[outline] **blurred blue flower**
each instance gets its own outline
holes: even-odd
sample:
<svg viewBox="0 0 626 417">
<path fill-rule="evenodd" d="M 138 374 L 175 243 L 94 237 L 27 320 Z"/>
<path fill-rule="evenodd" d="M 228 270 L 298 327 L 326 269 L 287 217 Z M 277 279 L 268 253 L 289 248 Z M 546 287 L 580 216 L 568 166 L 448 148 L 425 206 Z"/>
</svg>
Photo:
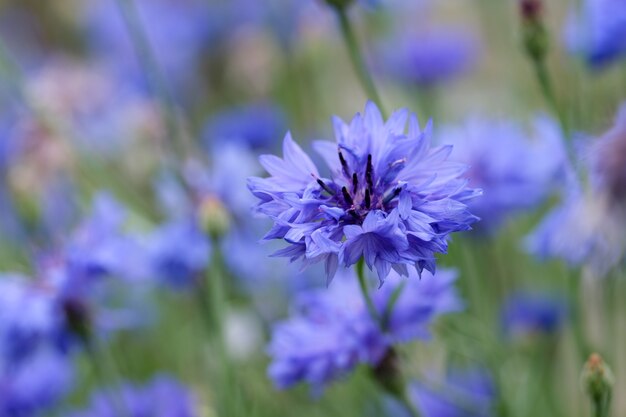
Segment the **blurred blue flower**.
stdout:
<svg viewBox="0 0 626 417">
<path fill-rule="evenodd" d="M 512 122 L 480 119 L 470 119 L 461 126 L 443 128 L 439 135 L 440 143 L 454 145 L 450 160 L 466 163 L 470 167 L 467 173 L 471 187 L 480 187 L 483 191 L 483 197 L 472 201 L 469 205 L 472 212 L 481 218 L 478 229 L 494 232 L 509 217 L 516 212 L 533 208 L 545 200 L 563 178 L 567 157 L 560 130 L 554 121 L 544 116 L 535 118 L 533 135 L 529 135 L 518 125 Z"/>
<path fill-rule="evenodd" d="M 374 366 L 380 362 L 392 344 L 429 339 L 429 326 L 437 316 L 462 309 L 462 303 L 453 286 L 457 273 L 440 269 L 436 276 L 424 272 L 421 280 L 403 278 L 394 272 L 387 285 L 371 295 L 379 316 L 387 318 L 384 332 L 371 316 L 359 291 L 356 277 L 350 271 L 338 278 L 331 288 L 314 290 L 304 293 L 297 299 L 295 314 L 289 319 L 274 326 L 268 352 L 273 359 L 268 371 L 270 377 L 278 388 L 284 389 L 300 382 L 307 382 L 315 390 L 319 390 L 332 381 L 346 375 L 361 363 Z M 401 285 L 405 285 L 393 309 L 388 313 L 387 307 L 394 290 Z"/>
<path fill-rule="evenodd" d="M 218 144 L 226 142 L 230 143 L 236 142 L 252 149 L 261 149 L 270 150 L 275 148 L 278 143 L 278 139 L 285 130 L 286 122 L 286 116 L 280 108 L 268 103 L 255 103 L 223 111 L 212 116 L 205 125 L 203 137 L 205 147 L 210 150 L 215 148 Z"/>
<path fill-rule="evenodd" d="M 208 2 L 203 0 L 139 0 L 134 2 L 142 24 L 159 65 L 163 68 L 168 81 L 175 86 L 187 85 L 196 72 L 203 54 L 213 40 L 220 16 L 213 13 Z M 95 53 L 101 56 L 103 60 L 120 66 L 123 72 L 135 73 L 140 67 L 131 37 L 120 10 L 115 1 L 101 0 L 90 0 L 85 8 L 84 27 Z"/>
<path fill-rule="evenodd" d="M 461 176 L 466 169 L 464 165 L 448 161 L 452 146 L 430 148 L 430 124 L 422 133 L 415 115 L 409 115 L 407 110 L 398 110 L 385 123 L 376 105 L 369 102 L 363 115 L 357 114 L 349 125 L 337 118 L 334 122 L 337 143 L 321 141 L 314 145 L 330 168 L 330 178 L 321 177 L 315 165 L 287 133 L 283 145 L 283 159 L 272 155 L 261 155 L 260 162 L 270 174 L 269 178 L 250 177 L 249 189 L 260 200 L 255 211 L 274 220 L 274 225 L 263 239 L 284 239 L 290 246 L 274 254 L 296 260 L 302 258 L 305 265 L 325 261 L 327 278 L 331 280 L 339 263 L 349 267 L 363 257 L 370 270 L 375 267 L 382 283 L 392 267 L 404 276 L 408 275 L 408 267 L 415 267 L 418 271 L 435 269 L 435 253 L 446 251 L 450 233 L 470 229 L 470 224 L 478 219 L 468 211 L 465 202 L 480 194 L 479 190 L 469 189 Z M 405 134 L 407 119 L 409 127 Z"/>
<path fill-rule="evenodd" d="M 165 375 L 161 375 L 156 377 L 143 386 L 132 383 L 126 383 L 117 391 L 102 389 L 94 394 L 89 405 L 86 409 L 70 413 L 70 417 L 119 417 L 121 413 L 127 417 L 198 417 L 198 413 L 195 398 L 188 388 L 173 378 Z M 119 397 L 121 404 L 114 403 Z"/>
<path fill-rule="evenodd" d="M 588 152 L 590 174 L 594 189 L 603 197 L 607 199 L 610 205 L 623 206 L 626 202 L 626 103 L 622 103 L 616 115 L 613 127 L 590 144 Z"/>
<path fill-rule="evenodd" d="M 381 49 L 380 55 L 381 69 L 388 75 L 390 79 L 399 80 L 407 84 L 424 87 L 440 84 L 455 78 L 468 71 L 474 64 L 478 51 L 478 41 L 469 33 L 463 32 L 457 29 L 445 28 L 438 28 L 416 33 L 405 33 L 394 35 Z"/>
<path fill-rule="evenodd" d="M 34 417 L 51 410 L 69 393 L 73 383 L 73 372 L 69 357 L 50 350 L 40 350 L 19 365 L 5 364 L 0 359 L 0 415 L 7 417 Z"/>
<path fill-rule="evenodd" d="M 66 394 L 71 384 L 72 374 L 71 364 L 61 338 L 63 324 L 56 310 L 53 295 L 44 288 L 38 287 L 24 276 L 13 274 L 3 274 L 0 278 L 0 415 L 10 417 L 22 417 L 38 415 L 42 411 L 52 406 Z"/>
<path fill-rule="evenodd" d="M 510 338 L 521 338 L 541 334 L 546 335 L 550 335 L 559 331 L 564 324 L 568 316 L 568 307 L 566 299 L 562 296 L 553 293 L 532 291 L 525 291 L 511 294 L 505 301 L 502 307 L 500 315 L 501 323 L 503 329 L 506 336 Z"/>
<path fill-rule="evenodd" d="M 577 8 L 572 10 L 566 23 L 565 32 L 566 43 L 571 51 L 582 55 L 590 66 L 594 68 L 604 67 L 622 56 L 626 53 L 626 3 L 619 0 L 583 0 Z"/>
<path fill-rule="evenodd" d="M 147 250 L 152 273 L 158 279 L 175 288 L 187 288 L 193 285 L 206 268 L 210 259 L 210 245 L 208 239 L 193 220 L 166 223 L 155 230 L 147 239 Z"/>
<path fill-rule="evenodd" d="M 443 383 L 431 380 L 418 381 L 410 386 L 411 397 L 417 406 L 422 416 L 427 417 L 487 417 L 496 415 L 495 411 L 496 399 L 496 386 L 491 376 L 484 369 L 456 369 L 450 372 Z"/>
</svg>

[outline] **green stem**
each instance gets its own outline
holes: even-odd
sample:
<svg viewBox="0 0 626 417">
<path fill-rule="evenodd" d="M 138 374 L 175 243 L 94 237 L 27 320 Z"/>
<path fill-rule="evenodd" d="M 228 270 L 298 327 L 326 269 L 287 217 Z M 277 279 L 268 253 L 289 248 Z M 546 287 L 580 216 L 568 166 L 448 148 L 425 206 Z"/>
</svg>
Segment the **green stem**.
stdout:
<svg viewBox="0 0 626 417">
<path fill-rule="evenodd" d="M 565 116 L 557 102 L 550 76 L 547 66 L 544 59 L 537 59 L 533 61 L 536 77 L 541 89 L 542 94 L 553 112 L 557 117 L 562 130 L 566 137 L 569 137 L 570 133 L 568 124 Z"/>
<path fill-rule="evenodd" d="M 184 156 L 185 145 L 183 136 L 180 131 L 179 125 L 174 103 L 170 95 L 167 90 L 165 80 L 155 57 L 149 41 L 141 22 L 138 12 L 133 0 L 116 0 L 121 13 L 126 25 L 140 62 L 149 78 L 156 96 L 161 106 L 162 116 L 165 122 L 167 141 L 170 145 L 172 154 L 171 157 L 175 155 Z"/>
<path fill-rule="evenodd" d="M 396 396 L 402 403 L 411 416 L 412 417 L 420 417 L 421 415 L 418 409 L 408 397 L 406 393 L 406 389 L 405 388 L 403 395 Z"/>
<path fill-rule="evenodd" d="M 364 272 L 364 261 L 362 257 L 357 263 L 355 268 L 357 273 L 360 289 L 367 306 L 369 313 L 373 320 L 382 325 L 381 318 L 377 309 L 376 308 L 370 295 Z"/>
<path fill-rule="evenodd" d="M 370 73 L 367 68 L 359 47 L 358 41 L 351 24 L 345 7 L 339 6 L 334 6 L 339 20 L 342 36 L 348 51 L 351 62 L 365 92 L 377 105 L 384 118 L 386 114 L 382 101 Z"/>
</svg>

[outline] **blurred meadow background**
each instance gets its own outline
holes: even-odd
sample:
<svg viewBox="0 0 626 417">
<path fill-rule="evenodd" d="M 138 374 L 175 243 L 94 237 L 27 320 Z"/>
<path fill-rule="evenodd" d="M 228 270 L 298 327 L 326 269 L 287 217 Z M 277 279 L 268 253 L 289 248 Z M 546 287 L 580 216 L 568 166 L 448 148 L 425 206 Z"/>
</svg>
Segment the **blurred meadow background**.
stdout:
<svg viewBox="0 0 626 417">
<path fill-rule="evenodd" d="M 626 416 L 626 279 L 623 262 L 626 227 L 626 59 L 626 4 L 620 0 L 72 0 L 59 1 L 0 0 L 0 417 L 421 416 L 425 417 Z M 403 107 L 416 115 L 420 127 L 408 115 L 392 112 Z M 392 156 L 377 155 L 377 146 L 386 146 Z"/>
</svg>

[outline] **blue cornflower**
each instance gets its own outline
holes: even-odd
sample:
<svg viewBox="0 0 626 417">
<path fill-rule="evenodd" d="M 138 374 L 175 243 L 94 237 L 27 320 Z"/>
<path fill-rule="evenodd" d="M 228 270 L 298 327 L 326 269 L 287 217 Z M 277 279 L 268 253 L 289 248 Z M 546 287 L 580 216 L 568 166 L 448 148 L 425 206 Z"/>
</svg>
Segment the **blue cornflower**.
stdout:
<svg viewBox="0 0 626 417">
<path fill-rule="evenodd" d="M 624 151 L 626 147 L 626 112 L 623 106 L 618 113 L 613 128 L 583 148 L 581 166 L 583 175 L 589 178 L 589 182 L 585 183 L 579 179 L 570 167 L 567 179 L 567 187 L 561 202 L 547 214 L 541 223 L 526 239 L 525 243 L 528 251 L 541 258 L 558 258 L 566 260 L 571 266 L 588 265 L 597 275 L 604 275 L 623 258 L 626 247 L 626 240 L 623 231 L 626 227 L 624 219 L 624 187 L 626 176 L 624 168 Z"/>
<path fill-rule="evenodd" d="M 509 296 L 502 307 L 500 316 L 502 327 L 506 336 L 510 338 L 515 338 L 531 336 L 535 334 L 539 334 L 550 335 L 558 332 L 566 320 L 568 315 L 568 306 L 565 298 L 552 293 L 523 291 L 514 293 Z"/>
<path fill-rule="evenodd" d="M 397 35 L 388 41 L 381 49 L 381 55 L 382 69 L 388 74 L 391 79 L 399 80 L 407 84 L 424 87 L 436 85 L 455 78 L 468 71 L 475 62 L 478 51 L 478 42 L 472 36 L 457 29 L 440 28 L 430 30 L 420 33 L 404 33 Z"/>
<path fill-rule="evenodd" d="M 274 327 L 268 351 L 272 359 L 268 374 L 277 387 L 283 389 L 300 382 L 306 382 L 317 390 L 352 371 L 358 364 L 377 365 L 394 344 L 429 338 L 429 326 L 437 316 L 459 310 L 463 305 L 453 285 L 457 275 L 451 271 L 440 270 L 436 276 L 424 272 L 421 280 L 413 279 L 406 281 L 394 272 L 387 286 L 372 294 L 375 307 L 381 317 L 386 316 L 385 330 L 372 318 L 363 299 L 359 294 L 356 277 L 347 271 L 330 289 L 308 291 L 297 298 L 295 315 Z M 388 312 L 388 303 L 395 289 L 401 285 L 405 285 L 393 309 Z"/>
<path fill-rule="evenodd" d="M 470 166 L 467 175 L 471 187 L 480 187 L 483 191 L 483 197 L 472 201 L 469 205 L 472 212 L 482 219 L 479 228 L 489 231 L 494 231 L 513 213 L 534 208 L 547 197 L 564 175 L 567 158 L 560 130 L 555 122 L 547 117 L 543 116 L 535 118 L 532 137 L 520 126 L 512 122 L 481 119 L 477 118 L 469 119 L 463 126 L 443 128 L 439 136 L 440 142 L 454 146 L 450 159 L 465 163 Z"/>
<path fill-rule="evenodd" d="M 72 378 L 72 370 L 70 361 L 61 338 L 63 322 L 57 312 L 53 294 L 24 277 L 16 274 L 5 274 L 0 277 L 0 415 L 10 417 L 24 417 L 38 414 L 52 406 L 64 396 L 70 387 Z"/>
<path fill-rule="evenodd" d="M 167 223 L 155 230 L 149 238 L 147 243 L 149 260 L 152 274 L 158 279 L 174 287 L 185 288 L 193 285 L 208 265 L 210 257 L 210 244 L 207 237 L 193 220 L 189 221 L 175 221 Z"/>
<path fill-rule="evenodd" d="M 134 2 L 149 41 L 153 49 L 158 63 L 164 70 L 166 77 L 172 80 L 175 85 L 187 85 L 200 64 L 203 54 L 214 40 L 217 28 L 220 24 L 219 16 L 212 12 L 208 2 L 201 0 L 139 0 Z M 135 73 L 139 67 L 136 52 L 128 29 L 120 11 L 115 2 L 99 0 L 91 0 L 85 9 L 83 20 L 84 28 L 94 52 L 102 57 L 105 61 L 114 63 L 120 67 L 123 72 Z"/>
<path fill-rule="evenodd" d="M 579 10 L 573 10 L 567 22 L 565 31 L 566 41 L 571 50 L 582 55 L 591 67 L 600 68 L 605 66 L 626 54 L 626 3 L 619 0 L 583 0 Z"/>
<path fill-rule="evenodd" d="M 132 383 L 126 383 L 117 391 L 98 391 L 92 397 L 90 405 L 84 410 L 71 413 L 70 417 L 117 417 L 121 414 L 130 417 L 198 417 L 197 405 L 194 397 L 188 388 L 173 378 L 165 375 L 159 375 L 144 385 L 139 385 Z"/>
<path fill-rule="evenodd" d="M 206 147 L 210 149 L 220 142 L 238 142 L 252 149 L 273 149 L 275 145 L 275 138 L 285 131 L 286 117 L 282 110 L 278 107 L 269 103 L 256 103 L 223 111 L 211 117 L 205 127 L 203 138 Z"/>
<path fill-rule="evenodd" d="M 431 380 L 418 381 L 411 385 L 411 397 L 417 406 L 422 416 L 427 417 L 487 417 L 495 415 L 496 397 L 496 389 L 494 381 L 487 371 L 480 369 L 455 369 L 449 373 L 443 383 Z"/>
<path fill-rule="evenodd" d="M 357 114 L 349 125 L 337 118 L 334 122 L 337 143 L 321 141 L 314 145 L 330 168 L 330 178 L 322 177 L 311 160 L 287 133 L 283 145 L 283 159 L 272 155 L 261 155 L 260 162 L 270 174 L 269 178 L 249 178 L 249 188 L 260 201 L 255 211 L 272 219 L 275 224 L 263 239 L 284 239 L 289 246 L 274 255 L 304 260 L 305 265 L 325 261 L 327 277 L 331 280 L 339 263 L 349 267 L 363 257 L 370 270 L 375 267 L 382 283 L 392 267 L 404 276 L 408 275 L 408 267 L 434 272 L 436 252 L 446 252 L 450 233 L 470 229 L 470 225 L 478 219 L 468 211 L 465 202 L 478 195 L 479 191 L 467 187 L 467 181 L 460 177 L 466 169 L 465 165 L 448 161 L 452 146 L 430 147 L 430 124 L 421 132 L 416 116 L 405 110 L 398 110 L 385 123 L 376 105 L 369 101 L 363 114 Z M 405 134 L 407 119 L 409 127 Z"/>
<path fill-rule="evenodd" d="M 592 143 L 588 152 L 590 173 L 594 189 L 605 198 L 611 206 L 623 206 L 626 202 L 626 103 L 622 103 L 615 118 L 613 127 Z"/>
</svg>

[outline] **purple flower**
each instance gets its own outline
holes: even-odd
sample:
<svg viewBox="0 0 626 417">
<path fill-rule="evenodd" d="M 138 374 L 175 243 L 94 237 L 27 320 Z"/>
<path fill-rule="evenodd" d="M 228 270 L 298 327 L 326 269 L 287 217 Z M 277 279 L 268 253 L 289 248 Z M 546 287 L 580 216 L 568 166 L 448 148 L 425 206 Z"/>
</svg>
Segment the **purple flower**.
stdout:
<svg viewBox="0 0 626 417">
<path fill-rule="evenodd" d="M 516 338 L 532 336 L 538 334 L 550 335 L 558 332 L 566 320 L 568 315 L 568 306 L 565 298 L 556 294 L 544 292 L 532 292 L 527 291 L 512 293 L 507 299 L 502 307 L 500 316 L 503 329 L 508 338 Z"/>
<path fill-rule="evenodd" d="M 495 415 L 496 389 L 494 382 L 491 377 L 486 371 L 479 369 L 467 369 L 465 370 L 455 370 L 449 373 L 444 382 L 438 382 L 431 379 L 413 383 L 411 387 L 411 397 L 416 404 L 422 416 L 427 417 L 487 417 Z"/>
<path fill-rule="evenodd" d="M 43 412 L 51 410 L 68 394 L 73 382 L 73 373 L 71 364 L 68 357 L 52 350 L 41 349 L 19 365 L 13 366 L 0 362 L 0 415 L 8 417 L 20 417 L 39 416 Z"/>
<path fill-rule="evenodd" d="M 219 23 L 218 16 L 211 12 L 208 2 L 201 0 L 140 0 L 135 2 L 140 19 L 158 63 L 164 70 L 168 79 L 172 80 L 175 85 L 188 84 L 191 75 L 200 63 L 201 57 L 215 37 L 215 31 Z M 123 72 L 135 73 L 139 65 L 131 36 L 120 10 L 114 2 L 99 0 L 90 0 L 86 6 L 83 25 L 95 52 L 108 62 L 113 62 L 120 66 Z"/>
<path fill-rule="evenodd" d="M 356 277 L 346 269 L 346 275 L 339 278 L 331 288 L 308 291 L 297 299 L 295 313 L 291 318 L 275 325 L 268 351 L 272 359 L 268 374 L 277 387 L 283 389 L 303 381 L 318 390 L 334 380 L 346 375 L 361 363 L 373 366 L 379 363 L 393 344 L 429 339 L 429 326 L 438 315 L 460 310 L 462 304 L 453 285 L 457 275 L 453 272 L 441 270 L 436 277 L 424 272 L 421 280 L 413 279 L 407 280 L 394 308 L 387 312 L 388 304 L 395 289 L 403 283 L 401 277 L 395 273 L 388 284 L 372 294 L 374 304 L 381 317 L 385 317 L 385 332 L 372 318 L 358 290 Z"/>
<path fill-rule="evenodd" d="M 207 267 L 210 257 L 210 245 L 208 239 L 193 221 L 185 221 L 171 222 L 159 227 L 148 239 L 147 248 L 152 273 L 158 279 L 176 288 L 186 288 L 192 286 Z"/>
<path fill-rule="evenodd" d="M 467 187 L 467 181 L 460 177 L 467 168 L 462 164 L 448 161 L 452 146 L 430 147 L 430 125 L 421 132 L 416 116 L 405 110 L 396 111 L 386 123 L 376 106 L 369 102 L 363 115 L 357 114 L 349 125 L 337 118 L 334 122 L 337 143 L 321 141 L 314 145 L 330 168 L 330 178 L 321 177 L 316 166 L 288 134 L 283 143 L 283 159 L 272 155 L 261 155 L 260 162 L 270 174 L 269 178 L 249 178 L 249 188 L 260 201 L 255 211 L 272 219 L 275 224 L 263 239 L 284 239 L 289 245 L 274 255 L 304 260 L 305 265 L 324 261 L 328 278 L 332 278 L 338 265 L 352 266 L 362 257 L 370 269 L 376 267 L 381 284 L 392 267 L 406 277 L 410 266 L 418 271 L 435 269 L 435 253 L 447 251 L 447 239 L 451 233 L 470 229 L 470 224 L 478 219 L 468 211 L 465 202 L 478 195 L 479 191 Z M 409 126 L 405 134 L 407 119 Z"/>
<path fill-rule="evenodd" d="M 447 28 L 439 28 L 417 33 L 403 34 L 397 35 L 385 44 L 381 51 L 384 72 L 392 79 L 400 80 L 406 84 L 424 87 L 436 85 L 458 77 L 469 70 L 475 62 L 478 49 L 478 43 L 472 35 L 458 30 Z"/>
<path fill-rule="evenodd" d="M 597 68 L 603 67 L 618 59 L 626 53 L 626 4 L 619 0 L 583 0 L 579 10 L 572 10 L 566 25 L 565 32 L 566 41 L 570 50 L 583 56 L 590 66 Z"/>
<path fill-rule="evenodd" d="M 67 393 L 71 385 L 72 371 L 70 360 L 61 339 L 63 322 L 57 313 L 53 295 L 44 288 L 37 287 L 33 282 L 22 276 L 7 274 L 0 277 L 0 415 L 11 417 L 24 417 L 34 415 L 51 407 Z"/>
<path fill-rule="evenodd" d="M 215 143 L 226 142 L 237 142 L 251 149 L 271 149 L 275 147 L 275 140 L 284 130 L 286 118 L 281 109 L 270 104 L 258 103 L 224 111 L 213 116 L 207 123 L 204 130 L 203 139 L 207 148 L 213 148 Z"/>
<path fill-rule="evenodd" d="M 470 166 L 467 175 L 470 181 L 469 185 L 483 189 L 483 197 L 472 201 L 469 205 L 471 210 L 482 219 L 478 227 L 493 232 L 513 213 L 533 208 L 545 200 L 563 175 L 566 164 L 566 154 L 559 128 L 553 120 L 543 116 L 535 119 L 533 136 L 529 136 L 519 125 L 505 121 L 493 121 L 475 118 L 469 120 L 461 126 L 444 128 L 439 136 L 441 143 L 455 146 L 449 159 L 465 163 Z"/>
<path fill-rule="evenodd" d="M 589 150 L 590 169 L 594 187 L 604 197 L 608 199 L 610 204 L 615 205 L 624 205 L 626 202 L 626 103 L 623 103 L 620 107 L 614 122 L 614 126 L 603 135 L 592 143 Z"/>
<path fill-rule="evenodd" d="M 108 392 L 104 389 L 95 393 L 92 397 L 90 405 L 84 410 L 71 413 L 71 417 L 117 417 L 121 414 L 125 414 L 129 417 L 193 417 L 198 416 L 195 399 L 189 389 L 176 380 L 168 376 L 160 375 L 144 385 L 139 385 L 132 383 L 126 383 L 117 391 Z M 119 397 L 121 404 L 114 403 Z"/>
</svg>

